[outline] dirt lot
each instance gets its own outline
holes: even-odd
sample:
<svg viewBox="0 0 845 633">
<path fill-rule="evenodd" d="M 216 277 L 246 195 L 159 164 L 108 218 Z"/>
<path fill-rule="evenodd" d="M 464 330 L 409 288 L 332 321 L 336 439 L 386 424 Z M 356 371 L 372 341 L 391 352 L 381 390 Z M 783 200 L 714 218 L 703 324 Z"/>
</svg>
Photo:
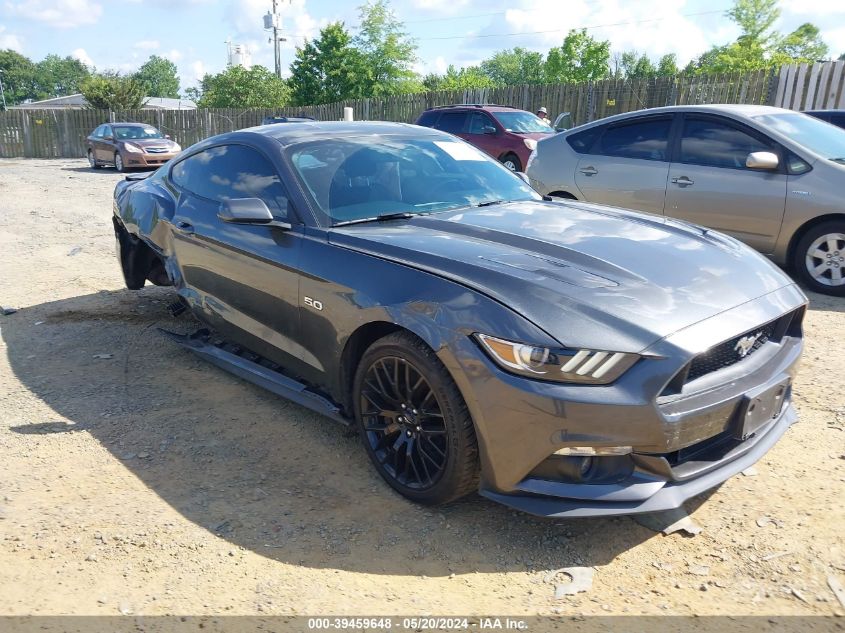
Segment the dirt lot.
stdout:
<svg viewBox="0 0 845 633">
<path fill-rule="evenodd" d="M 20 309 L 0 321 L 0 614 L 553 614 L 845 614 L 827 583 L 831 574 L 845 585 L 845 394 L 842 389 L 845 301 L 813 295 L 807 322 L 807 352 L 795 393 L 801 420 L 750 474 L 736 477 L 687 508 L 704 531 L 696 537 L 659 535 L 629 518 L 550 522 L 515 513 L 476 497 L 434 511 L 416 507 L 391 492 L 371 468 L 357 438 L 330 421 L 236 379 L 198 359 L 157 333 L 156 326 L 189 331 L 190 318 L 171 319 L 166 309 L 173 291 L 149 287 L 137 294 L 124 289 L 114 256 L 110 194 L 119 176 L 112 170 L 91 171 L 82 160 L 0 160 L 0 304 Z M 549 571 L 572 566 L 596 568 L 590 591 L 556 601 Z"/>
</svg>

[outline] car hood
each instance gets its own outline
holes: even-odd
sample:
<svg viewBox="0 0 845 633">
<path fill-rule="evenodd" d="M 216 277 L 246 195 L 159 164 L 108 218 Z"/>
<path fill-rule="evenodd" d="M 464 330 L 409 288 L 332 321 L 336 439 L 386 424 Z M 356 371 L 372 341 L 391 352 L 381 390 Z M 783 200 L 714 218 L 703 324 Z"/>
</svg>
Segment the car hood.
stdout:
<svg viewBox="0 0 845 633">
<path fill-rule="evenodd" d="M 329 240 L 334 244 L 418 268 L 461 283 L 494 298 L 539 326 L 564 345 L 636 352 L 685 327 L 793 283 L 789 278 L 762 256 L 734 239 L 681 221 L 597 205 L 528 201 L 420 216 L 404 221 L 362 224 L 332 229 Z"/>
</svg>

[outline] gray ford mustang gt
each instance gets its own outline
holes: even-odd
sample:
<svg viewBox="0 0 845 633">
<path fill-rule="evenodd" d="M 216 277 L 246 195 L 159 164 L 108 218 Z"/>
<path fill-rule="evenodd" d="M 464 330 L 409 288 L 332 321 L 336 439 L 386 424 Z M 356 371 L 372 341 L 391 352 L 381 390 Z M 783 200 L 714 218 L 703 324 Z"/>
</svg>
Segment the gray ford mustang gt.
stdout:
<svg viewBox="0 0 845 633">
<path fill-rule="evenodd" d="M 760 460 L 796 419 L 790 390 L 801 352 L 806 298 L 790 279 L 762 256 L 732 238 L 678 220 L 581 203 L 544 200 L 520 178 L 460 139 L 435 130 L 400 124 L 307 122 L 254 128 L 210 138 L 190 148 L 149 177 L 131 176 L 116 187 L 113 218 L 126 286 L 173 285 L 182 301 L 206 327 L 188 336 L 171 334 L 179 343 L 229 371 L 357 429 L 374 466 L 389 485 L 415 502 L 445 503 L 474 491 L 513 508 L 551 517 L 625 514 L 671 509 Z"/>
</svg>

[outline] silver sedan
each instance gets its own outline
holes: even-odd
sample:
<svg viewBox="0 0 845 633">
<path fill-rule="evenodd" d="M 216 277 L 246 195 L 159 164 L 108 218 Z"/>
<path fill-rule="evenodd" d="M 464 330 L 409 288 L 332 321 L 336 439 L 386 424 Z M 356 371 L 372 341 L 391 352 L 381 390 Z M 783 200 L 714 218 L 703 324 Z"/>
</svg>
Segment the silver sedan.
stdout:
<svg viewBox="0 0 845 633">
<path fill-rule="evenodd" d="M 780 264 L 789 266 L 811 290 L 845 297 L 845 131 L 830 124 L 794 111 L 764 106 L 733 105 L 669 106 L 619 115 L 584 125 L 540 141 L 526 168 L 531 184 L 542 194 L 623 207 L 674 217 L 724 232 L 752 246 Z"/>
</svg>

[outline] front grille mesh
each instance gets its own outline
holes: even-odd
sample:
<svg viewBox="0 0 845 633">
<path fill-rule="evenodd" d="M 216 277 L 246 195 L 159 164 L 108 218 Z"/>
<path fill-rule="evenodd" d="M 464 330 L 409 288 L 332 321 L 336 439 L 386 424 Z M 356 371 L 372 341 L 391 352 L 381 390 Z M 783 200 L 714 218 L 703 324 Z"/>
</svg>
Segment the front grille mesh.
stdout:
<svg viewBox="0 0 845 633">
<path fill-rule="evenodd" d="M 708 374 L 730 366 L 749 357 L 772 338 L 778 324 L 777 320 L 763 326 L 742 334 L 730 340 L 715 346 L 695 358 L 691 363 L 687 378 L 687 382 L 691 381 Z M 753 335 L 758 335 L 756 341 L 746 354 L 742 356 L 738 348 L 740 340 Z"/>
</svg>

